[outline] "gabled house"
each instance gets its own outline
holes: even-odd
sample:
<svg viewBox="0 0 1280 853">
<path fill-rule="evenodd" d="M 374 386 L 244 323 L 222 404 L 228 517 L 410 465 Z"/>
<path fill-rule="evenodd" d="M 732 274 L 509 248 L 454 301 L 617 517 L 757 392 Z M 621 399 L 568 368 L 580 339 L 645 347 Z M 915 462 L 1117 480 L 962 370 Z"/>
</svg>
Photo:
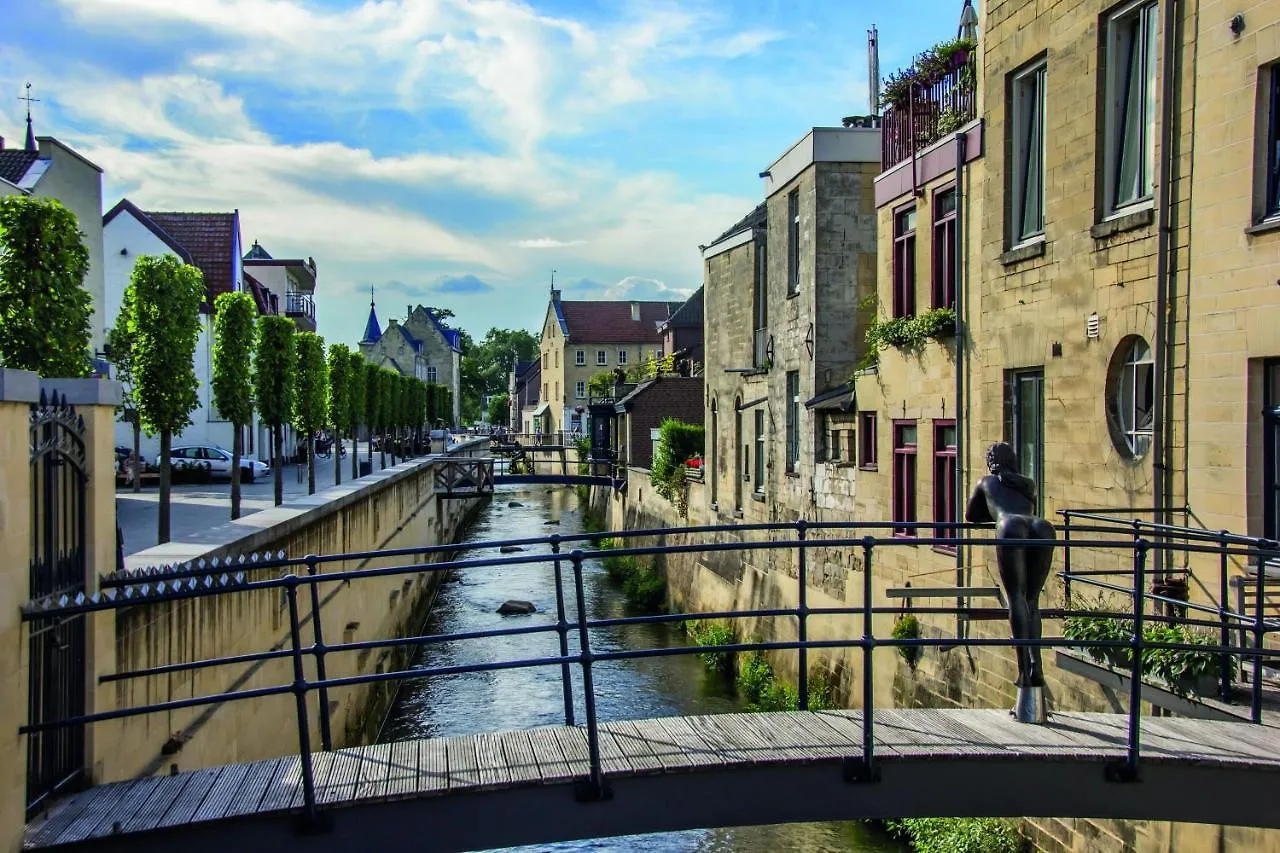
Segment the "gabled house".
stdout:
<svg viewBox="0 0 1280 853">
<path fill-rule="evenodd" d="M 278 259 L 273 257 L 256 241 L 244 256 L 243 263 L 247 282 L 249 276 L 262 288 L 269 292 L 285 315 L 294 320 L 299 331 L 316 331 L 316 316 L 314 295 L 317 279 L 317 271 L 314 259 Z M 270 313 L 281 313 L 277 310 Z"/>
<path fill-rule="evenodd" d="M 542 424 L 536 422 L 544 415 L 545 406 L 540 404 L 541 368 L 540 358 L 530 362 L 517 361 L 510 377 L 509 389 L 511 402 L 511 427 L 514 432 L 532 433 L 540 431 Z"/>
<path fill-rule="evenodd" d="M 198 407 L 189 415 L 193 423 L 175 438 L 175 444 L 215 444 L 230 449 L 233 439 L 232 426 L 213 406 L 211 382 L 212 371 L 213 307 L 218 294 L 246 289 L 253 295 L 260 311 L 268 312 L 272 305 L 259 283 L 248 284 L 243 273 L 239 212 L 176 212 L 144 211 L 124 198 L 102 217 L 105 283 L 105 328 L 114 327 L 137 257 L 144 255 L 157 256 L 172 255 L 202 270 L 206 297 L 200 308 L 200 330 L 193 367 L 198 381 Z M 245 447 L 248 455 L 269 453 L 266 428 L 254 424 L 248 426 Z M 129 445 L 133 439 L 129 424 L 117 423 L 116 444 Z M 143 454 L 149 459 L 159 452 L 159 439 L 143 437 Z M 286 447 L 292 438 L 286 433 Z"/>
<path fill-rule="evenodd" d="M 692 364 L 702 365 L 704 358 L 704 321 L 703 310 L 704 288 L 700 287 L 661 327 L 664 357 L 674 356 L 680 360 L 686 360 Z"/>
<path fill-rule="evenodd" d="M 428 309 L 421 305 L 407 307 L 406 320 L 388 319 L 386 329 L 382 329 L 376 314 L 376 307 L 371 297 L 370 310 L 359 347 L 366 360 L 379 366 L 431 383 L 442 384 L 451 389 L 453 402 L 452 423 L 457 424 L 460 419 L 460 362 L 462 351 L 462 337 L 459 331 L 447 327 Z"/>
<path fill-rule="evenodd" d="M 26 143 L 23 148 L 6 147 L 4 138 L 0 136 L 0 196 L 19 195 L 57 199 L 76 216 L 89 257 L 89 267 L 82 286 L 90 293 L 93 312 L 90 328 L 90 344 L 96 353 L 101 351 L 104 338 L 104 281 L 102 211 L 102 169 L 53 137 L 35 137 L 29 116 Z"/>
</svg>

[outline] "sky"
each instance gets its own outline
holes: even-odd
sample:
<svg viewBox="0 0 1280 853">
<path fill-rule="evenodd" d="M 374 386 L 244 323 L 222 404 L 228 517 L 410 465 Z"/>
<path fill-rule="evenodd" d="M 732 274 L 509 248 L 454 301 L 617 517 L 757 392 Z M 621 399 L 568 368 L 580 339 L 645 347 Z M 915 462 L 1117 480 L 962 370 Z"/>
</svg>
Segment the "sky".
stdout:
<svg viewBox="0 0 1280 853">
<path fill-rule="evenodd" d="M 355 343 L 363 331 L 372 286 L 380 319 L 403 318 L 409 302 L 448 307 L 477 339 L 490 327 L 540 329 L 553 273 L 566 298 L 681 300 L 703 283 L 699 249 L 762 201 L 761 171 L 813 126 L 838 126 L 843 115 L 868 113 L 866 31 L 878 26 L 882 78 L 934 43 L 954 36 L 962 0 L 737 0 L 614 2 L 610 0 L 38 0 L 7 5 L 0 40 L 0 135 L 20 146 L 26 106 L 17 99 L 31 81 L 36 133 L 55 136 L 104 168 L 104 207 L 126 197 L 146 210 L 240 211 L 244 246 L 258 240 L 275 257 L 313 257 L 318 265 L 317 330 L 331 342 Z"/>
</svg>

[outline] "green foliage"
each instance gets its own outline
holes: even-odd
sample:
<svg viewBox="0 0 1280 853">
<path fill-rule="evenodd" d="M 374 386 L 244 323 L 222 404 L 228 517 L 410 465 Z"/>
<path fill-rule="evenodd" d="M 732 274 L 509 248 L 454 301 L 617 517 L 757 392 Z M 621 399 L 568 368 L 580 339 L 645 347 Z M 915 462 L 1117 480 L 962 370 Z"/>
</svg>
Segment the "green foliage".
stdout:
<svg viewBox="0 0 1280 853">
<path fill-rule="evenodd" d="M 398 374 L 390 369 L 380 369 L 380 374 L 377 386 L 379 392 L 378 407 L 378 424 L 380 433 L 387 433 L 393 425 L 394 420 L 398 379 Z"/>
<path fill-rule="evenodd" d="M 505 393 L 501 393 L 490 398 L 488 415 L 490 423 L 497 424 L 504 424 L 509 422 L 510 418 L 510 399 L 509 395 Z"/>
<path fill-rule="evenodd" d="M 310 436 L 328 424 L 328 408 L 329 382 L 328 369 L 325 358 L 325 344 L 323 338 L 312 332 L 301 332 L 296 335 L 295 344 L 297 360 L 293 414 L 294 423 L 301 435 Z"/>
<path fill-rule="evenodd" d="M 758 649 L 747 654 L 740 664 L 736 681 L 737 689 L 747 702 L 748 709 L 754 711 L 775 711 L 796 710 L 799 706 L 799 695 L 797 689 L 778 678 L 764 653 Z M 809 679 L 808 689 L 810 710 L 830 709 L 834 706 L 831 697 L 832 688 L 828 679 L 820 674 L 812 674 Z"/>
<path fill-rule="evenodd" d="M 577 455 L 578 461 L 577 470 L 578 474 L 585 475 L 589 473 L 589 464 L 587 461 L 589 457 L 591 446 L 590 440 L 586 435 L 573 440 Z"/>
<path fill-rule="evenodd" d="M 255 341 L 257 309 L 252 296 L 248 292 L 238 291 L 220 294 L 215 301 L 215 322 L 212 355 L 212 389 L 215 405 L 223 418 L 238 426 L 250 423 L 253 412 L 253 381 L 251 365 Z"/>
<path fill-rule="evenodd" d="M 895 836 L 909 842 L 916 853 L 1018 853 L 1026 847 L 1013 822 L 995 818 L 911 818 L 884 821 L 885 828 Z"/>
<path fill-rule="evenodd" d="M 353 351 L 349 353 L 347 407 L 345 417 L 344 429 L 354 437 L 364 420 L 366 391 L 366 363 L 362 354 L 358 351 Z"/>
<path fill-rule="evenodd" d="M 89 373 L 91 297 L 82 285 L 90 263 L 75 215 L 57 200 L 18 195 L 0 199 L 0 366 L 34 371 L 46 377 L 79 377 Z"/>
<path fill-rule="evenodd" d="M 686 632 L 693 638 L 697 645 L 705 647 L 732 645 L 736 639 L 733 630 L 726 624 L 694 620 L 684 624 Z M 698 657 L 708 670 L 721 675 L 730 676 L 733 670 L 734 652 L 700 652 Z"/>
<path fill-rule="evenodd" d="M 628 555 L 602 557 L 601 562 L 609 577 L 621 585 L 628 602 L 634 608 L 643 612 L 663 612 L 666 604 L 666 578 L 662 571 L 653 566 L 651 559 L 641 559 Z M 598 547 L 604 551 L 617 546 L 610 538 L 602 538 Z"/>
<path fill-rule="evenodd" d="M 878 363 L 879 353 L 887 347 L 891 346 L 907 352 L 917 352 L 929 341 L 955 333 L 956 314 L 953 308 L 936 308 L 911 316 L 887 319 L 873 318 L 866 330 L 865 337 L 868 349 L 858 369 L 868 368 Z"/>
<path fill-rule="evenodd" d="M 198 385 L 194 369 L 194 356 L 200 328 L 200 306 L 206 296 L 201 271 L 172 257 L 139 256 L 136 261 L 123 304 L 132 310 L 127 326 L 133 339 L 132 356 L 139 416 L 142 428 L 150 435 L 179 432 L 191 423 L 189 416 L 198 404 Z"/>
<path fill-rule="evenodd" d="M 612 371 L 604 370 L 596 373 L 588 380 L 587 387 L 589 396 L 595 398 L 604 398 L 612 396 L 614 387 L 614 375 Z"/>
<path fill-rule="evenodd" d="M 254 361 L 255 383 L 255 396 L 262 421 L 273 428 L 293 421 L 295 373 L 298 365 L 294 322 L 287 317 L 278 315 L 265 315 L 258 318 L 258 335 Z"/>
<path fill-rule="evenodd" d="M 502 393 L 508 386 L 508 375 L 513 368 L 515 360 L 532 361 L 538 357 L 539 345 L 537 337 L 527 331 L 490 328 L 482 341 L 476 345 L 464 331 L 460 384 L 462 395 L 463 420 L 467 422 L 478 420 L 483 396 Z"/>
<path fill-rule="evenodd" d="M 364 411 L 362 419 L 363 424 L 369 429 L 370 435 L 374 434 L 381 426 L 380 415 L 381 396 L 380 383 L 383 373 L 382 369 L 371 363 L 365 363 L 364 368 Z"/>
<path fill-rule="evenodd" d="M 121 419 L 126 422 L 135 423 L 137 418 L 137 387 L 134 366 L 134 335 L 130 325 L 136 313 L 134 305 L 134 288 L 126 287 L 115 325 L 107 334 L 106 345 L 115 378 L 122 386 L 122 402 L 120 408 Z"/>
<path fill-rule="evenodd" d="M 899 640 L 908 639 L 918 639 L 921 635 L 921 626 L 916 616 L 908 613 L 901 616 L 895 621 L 892 630 L 892 637 Z M 914 671 L 923 652 L 923 648 L 918 646 L 897 646 L 897 652 L 906 662 L 911 670 Z"/>
<path fill-rule="evenodd" d="M 664 375 L 675 373 L 675 354 L 671 354 L 659 359 L 650 358 L 626 370 L 626 381 L 635 384 Z"/>
<path fill-rule="evenodd" d="M 661 424 L 658 444 L 651 467 L 650 480 L 660 495 L 676 506 L 682 516 L 687 515 L 687 492 L 685 484 L 686 461 L 702 454 L 705 440 L 705 428 L 700 424 L 691 424 L 672 418 L 665 418 Z"/>
<path fill-rule="evenodd" d="M 912 87 L 928 87 L 959 66 L 962 59 L 967 61 L 976 49 L 976 43 L 972 40 L 957 38 L 936 45 L 922 53 L 912 64 L 888 75 L 882 84 L 879 107 L 905 108 L 911 98 Z M 962 68 L 960 83 L 963 88 L 972 88 L 974 81 L 974 73 L 970 63 Z"/>
<path fill-rule="evenodd" d="M 344 344 L 333 344 L 328 347 L 329 410 L 329 425 L 339 431 L 345 431 L 350 413 L 350 404 L 351 350 Z"/>
</svg>

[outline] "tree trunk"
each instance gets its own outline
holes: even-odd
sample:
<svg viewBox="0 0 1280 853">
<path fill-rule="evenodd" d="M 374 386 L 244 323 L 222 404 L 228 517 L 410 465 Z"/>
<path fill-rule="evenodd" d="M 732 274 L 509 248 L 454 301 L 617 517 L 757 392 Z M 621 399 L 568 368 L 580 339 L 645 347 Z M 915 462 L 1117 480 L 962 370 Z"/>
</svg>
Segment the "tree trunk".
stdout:
<svg viewBox="0 0 1280 853">
<path fill-rule="evenodd" d="M 391 464 L 393 468 L 396 464 L 396 443 L 397 438 L 395 429 L 391 434 L 390 445 L 391 443 Z"/>
<path fill-rule="evenodd" d="M 231 478 L 231 519 L 235 520 L 241 517 L 241 458 L 243 451 L 243 440 L 242 425 L 233 423 L 233 446 L 232 450 L 233 462 L 230 474 Z"/>
<path fill-rule="evenodd" d="M 133 457 L 131 463 L 133 471 L 133 492 L 140 492 L 141 488 L 141 477 L 144 467 L 140 452 L 140 445 L 141 431 L 140 420 L 135 409 L 132 422 L 133 440 Z"/>
<path fill-rule="evenodd" d="M 312 496 L 315 492 L 315 452 L 316 440 L 315 433 L 313 432 L 308 434 L 308 438 L 307 442 L 308 448 L 307 460 L 308 470 L 308 494 Z"/>
<path fill-rule="evenodd" d="M 158 514 L 158 533 L 157 540 L 158 544 L 164 544 L 170 542 L 170 508 L 171 486 L 171 465 L 170 460 L 171 430 L 161 430 L 159 499 Z"/>
<path fill-rule="evenodd" d="M 374 431 L 372 427 L 369 427 L 368 449 L 367 453 L 369 465 L 372 473 L 373 453 L 373 447 L 372 447 L 374 435 Z"/>
<path fill-rule="evenodd" d="M 351 480 L 357 479 L 359 475 L 358 470 L 358 432 L 359 428 L 358 423 L 353 430 L 352 439 L 353 446 L 351 455 L 352 463 L 352 467 Z"/>
<path fill-rule="evenodd" d="M 341 485 L 341 451 L 342 447 L 341 434 L 340 430 L 335 426 L 333 433 L 333 441 L 332 452 L 334 460 L 335 470 L 335 485 Z"/>
<path fill-rule="evenodd" d="M 383 471 L 387 467 L 386 462 L 387 434 L 385 431 L 380 434 L 380 467 Z"/>
<path fill-rule="evenodd" d="M 271 425 L 271 431 L 273 446 L 272 450 L 274 474 L 274 505 L 278 506 L 283 503 L 283 433 L 281 425 Z"/>
</svg>

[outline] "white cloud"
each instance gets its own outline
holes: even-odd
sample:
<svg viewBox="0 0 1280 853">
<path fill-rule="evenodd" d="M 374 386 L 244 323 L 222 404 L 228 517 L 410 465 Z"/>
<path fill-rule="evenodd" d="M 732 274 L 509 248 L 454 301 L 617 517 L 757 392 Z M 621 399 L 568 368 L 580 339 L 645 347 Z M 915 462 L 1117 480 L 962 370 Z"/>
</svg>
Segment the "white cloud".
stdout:
<svg viewBox="0 0 1280 853">
<path fill-rule="evenodd" d="M 579 240 L 563 241 L 546 237 L 540 238 L 524 239 L 516 241 L 513 245 L 525 249 L 543 249 L 564 248 L 582 245 L 587 241 Z"/>
</svg>

